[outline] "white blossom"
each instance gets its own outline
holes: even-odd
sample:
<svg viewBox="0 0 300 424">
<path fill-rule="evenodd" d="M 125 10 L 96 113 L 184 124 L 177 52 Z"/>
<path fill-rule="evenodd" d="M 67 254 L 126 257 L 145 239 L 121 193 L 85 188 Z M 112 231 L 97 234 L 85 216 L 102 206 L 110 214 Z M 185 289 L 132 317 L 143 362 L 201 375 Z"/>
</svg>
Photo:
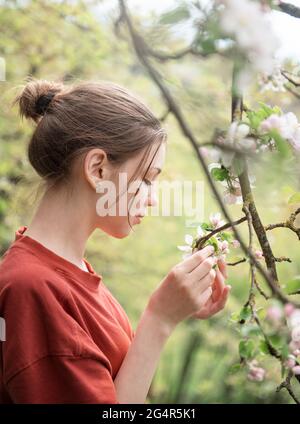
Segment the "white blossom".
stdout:
<svg viewBox="0 0 300 424">
<path fill-rule="evenodd" d="M 263 92 L 270 90 L 270 91 L 279 92 L 284 92 L 286 91 L 285 86 L 286 80 L 284 76 L 282 75 L 280 66 L 277 64 L 272 74 L 261 74 L 258 79 L 258 82 L 260 86 L 260 91 Z"/>
<path fill-rule="evenodd" d="M 230 124 L 224 142 L 224 144 L 233 149 L 235 148 L 243 151 L 252 150 L 254 153 L 256 150 L 256 143 L 253 137 L 248 137 L 250 131 L 250 127 L 246 124 L 235 121 Z M 235 150 L 223 149 L 220 155 L 223 164 L 227 169 L 231 166 L 236 154 Z"/>
<path fill-rule="evenodd" d="M 266 133 L 272 130 L 276 130 L 282 138 L 286 139 L 292 146 L 295 150 L 300 151 L 300 125 L 297 118 L 295 114 L 291 112 L 281 115 L 273 114 L 271 115 L 263 121 L 261 123 L 259 129 L 262 133 Z"/>
<path fill-rule="evenodd" d="M 221 219 L 221 213 L 217 212 L 219 213 L 211 213 L 209 217 L 209 219 L 211 223 L 214 228 L 218 228 L 224 225 L 225 223 L 225 221 Z"/>
<path fill-rule="evenodd" d="M 224 6 L 220 12 L 220 26 L 224 31 L 235 39 L 239 47 L 246 55 L 255 70 L 269 74 L 273 72 L 275 65 L 274 58 L 274 54 L 278 46 L 278 41 L 258 2 L 247 0 L 215 0 L 220 4 Z"/>
<path fill-rule="evenodd" d="M 188 257 L 192 254 L 193 250 L 192 246 L 193 242 L 194 239 L 192 235 L 188 234 L 186 234 L 184 238 L 186 244 L 177 246 L 177 248 L 181 251 L 185 253 L 182 255 L 182 259 L 184 259 Z"/>
</svg>

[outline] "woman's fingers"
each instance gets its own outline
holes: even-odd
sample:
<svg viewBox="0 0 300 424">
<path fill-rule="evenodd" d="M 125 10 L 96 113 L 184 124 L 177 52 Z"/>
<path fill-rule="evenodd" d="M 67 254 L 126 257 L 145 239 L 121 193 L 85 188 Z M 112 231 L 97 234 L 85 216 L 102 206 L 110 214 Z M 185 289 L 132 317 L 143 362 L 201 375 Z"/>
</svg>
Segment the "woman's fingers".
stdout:
<svg viewBox="0 0 300 424">
<path fill-rule="evenodd" d="M 213 271 L 213 275 L 215 278 L 216 272 L 212 268 L 214 264 L 215 266 L 216 261 L 214 257 L 208 257 L 198 266 L 190 273 L 190 277 L 195 281 L 199 281 L 205 277 L 208 274 Z"/>
<path fill-rule="evenodd" d="M 211 287 L 209 287 L 201 294 L 200 298 L 203 305 L 204 305 L 208 302 L 211 297 L 212 291 Z"/>
<path fill-rule="evenodd" d="M 223 259 L 219 259 L 218 262 L 218 266 L 223 275 L 225 279 L 228 277 L 227 270 L 227 265 L 225 260 Z"/>
<path fill-rule="evenodd" d="M 214 302 L 211 308 L 211 313 L 214 314 L 223 309 L 224 308 L 230 292 L 231 288 L 231 286 L 225 286 L 225 287 L 220 298 L 217 302 Z"/>
<path fill-rule="evenodd" d="M 197 295 L 201 296 L 209 287 L 210 289 L 210 294 L 212 294 L 212 285 L 214 281 L 215 277 L 215 271 L 211 269 L 203 278 L 199 279 L 193 279 L 192 284 L 193 292 Z"/>
<path fill-rule="evenodd" d="M 222 274 L 218 268 L 216 271 L 216 277 L 213 286 L 213 292 L 212 297 L 214 302 L 216 302 L 220 297 L 222 293 L 225 286 L 224 279 L 223 275 Z"/>
<path fill-rule="evenodd" d="M 182 270 L 186 273 L 190 273 L 191 272 L 210 256 L 214 253 L 214 248 L 211 246 L 206 246 L 206 247 L 196 252 L 179 264 L 178 264 Z"/>
<path fill-rule="evenodd" d="M 231 286 L 225 286 L 225 287 L 218 301 L 214 302 L 213 303 L 212 296 L 208 299 L 205 305 L 201 308 L 199 312 L 195 313 L 193 316 L 196 318 L 200 319 L 204 319 L 208 318 L 217 313 L 221 310 L 224 309 L 226 303 L 231 289 Z"/>
</svg>

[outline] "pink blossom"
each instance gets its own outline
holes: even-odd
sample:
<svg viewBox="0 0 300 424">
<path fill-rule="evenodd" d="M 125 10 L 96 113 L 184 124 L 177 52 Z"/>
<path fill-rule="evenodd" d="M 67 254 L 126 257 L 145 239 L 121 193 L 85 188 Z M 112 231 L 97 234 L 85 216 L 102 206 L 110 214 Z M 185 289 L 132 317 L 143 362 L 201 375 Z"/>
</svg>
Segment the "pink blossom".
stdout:
<svg viewBox="0 0 300 424">
<path fill-rule="evenodd" d="M 289 139 L 288 140 L 292 146 L 295 150 L 300 151 L 300 129 L 298 128 L 294 133 L 292 137 Z"/>
<path fill-rule="evenodd" d="M 296 359 L 294 355 L 289 355 L 288 359 L 284 362 L 285 367 L 288 368 L 293 368 L 296 364 Z"/>
<path fill-rule="evenodd" d="M 288 303 L 284 305 L 284 312 L 287 317 L 292 316 L 290 315 L 294 312 L 295 308 L 294 305 L 290 304 L 292 303 Z"/>
<path fill-rule="evenodd" d="M 240 242 L 237 240 L 233 240 L 232 243 L 233 247 L 236 248 L 240 247 Z"/>
<path fill-rule="evenodd" d="M 242 200 L 242 196 L 241 189 L 239 188 L 235 188 L 234 192 L 233 193 L 236 197 Z"/>
<path fill-rule="evenodd" d="M 225 240 L 223 241 L 218 241 L 218 247 L 221 252 L 221 254 L 225 254 L 229 253 L 229 243 Z"/>
<path fill-rule="evenodd" d="M 203 146 L 204 147 L 199 147 L 199 152 L 204 156 L 202 157 L 208 158 L 210 155 L 209 149 L 208 148 Z"/>
<path fill-rule="evenodd" d="M 293 328 L 291 335 L 292 341 L 294 341 L 296 343 L 300 343 L 300 326 L 295 326 L 297 327 Z"/>
<path fill-rule="evenodd" d="M 278 323 L 281 319 L 283 317 L 283 313 L 281 308 L 279 306 L 275 305 L 274 306 L 270 306 L 267 311 L 266 318 L 271 321 L 275 323 Z"/>
<path fill-rule="evenodd" d="M 257 362 L 258 361 L 254 360 L 248 363 L 249 368 L 249 372 L 247 376 L 249 380 L 256 381 L 263 381 L 263 380 L 265 376 L 265 370 L 262 368 L 257 366 Z"/>
<path fill-rule="evenodd" d="M 292 353 L 293 351 L 293 353 L 296 357 L 295 353 L 299 348 L 300 350 L 300 343 L 298 342 L 296 342 L 292 340 L 289 344 L 289 348 Z"/>
<path fill-rule="evenodd" d="M 231 193 L 225 192 L 224 195 L 223 199 L 225 204 L 231 205 L 234 204 L 239 203 L 239 198 L 233 194 Z"/>
<path fill-rule="evenodd" d="M 257 259 L 259 260 L 263 258 L 263 252 L 260 250 L 256 250 L 254 253 L 254 254 L 256 258 Z"/>
<path fill-rule="evenodd" d="M 242 202 L 242 195 L 241 188 L 239 184 L 239 183 L 234 182 L 232 187 L 226 189 L 223 194 L 223 199 L 226 204 L 241 204 Z"/>
<path fill-rule="evenodd" d="M 261 122 L 261 123 L 259 128 L 261 132 L 268 132 L 274 129 L 278 130 L 280 133 L 282 122 L 281 118 L 280 116 L 276 114 L 273 114 L 268 117 L 268 118 Z"/>
<path fill-rule="evenodd" d="M 266 119 L 261 123 L 259 128 L 262 133 L 268 132 L 274 129 L 280 134 L 280 136 L 287 140 L 295 150 L 300 151 L 300 127 L 297 118 L 294 113 L 290 112 L 282 115 L 273 114 Z"/>
<path fill-rule="evenodd" d="M 295 375 L 300 375 L 300 366 L 298 365 L 297 365 L 293 367 L 292 370 Z"/>
<path fill-rule="evenodd" d="M 293 328 L 297 326 L 300 325 L 300 309 L 295 309 L 291 314 L 289 317 L 289 325 L 292 329 Z"/>
<path fill-rule="evenodd" d="M 214 228 L 218 228 L 224 225 L 226 223 L 222 220 L 221 219 L 221 214 L 219 213 L 210 214 L 209 219 Z"/>
</svg>

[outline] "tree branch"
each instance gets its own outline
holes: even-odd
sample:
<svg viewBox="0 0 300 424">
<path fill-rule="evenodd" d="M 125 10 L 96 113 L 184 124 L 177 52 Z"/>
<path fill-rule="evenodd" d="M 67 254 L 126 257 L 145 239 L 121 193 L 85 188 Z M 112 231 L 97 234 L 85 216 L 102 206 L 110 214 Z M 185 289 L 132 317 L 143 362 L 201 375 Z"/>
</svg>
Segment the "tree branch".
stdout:
<svg viewBox="0 0 300 424">
<path fill-rule="evenodd" d="M 199 150 L 199 144 L 184 117 L 179 106 L 177 104 L 170 92 L 163 82 L 162 77 L 149 61 L 145 53 L 145 42 L 134 28 L 126 7 L 124 0 L 119 0 L 122 22 L 126 23 L 130 35 L 132 40 L 135 51 L 140 61 L 144 65 L 152 79 L 159 89 L 168 107 L 175 117 L 181 130 L 190 142 L 202 167 L 204 174 L 225 218 L 230 224 L 232 227 L 232 220 L 223 202 L 206 165 L 205 159 Z M 292 301 L 282 294 L 279 287 L 276 284 L 272 275 L 264 269 L 262 265 L 258 262 L 252 253 L 249 254 L 247 247 L 234 225 L 232 229 L 236 239 L 239 241 L 241 249 L 244 251 L 246 255 L 251 257 L 257 269 L 272 289 L 273 293 L 284 303 L 291 303 L 298 307 L 300 307 L 298 303 Z"/>
<path fill-rule="evenodd" d="M 300 8 L 289 3 L 287 3 L 280 1 L 278 7 L 280 11 L 289 15 L 296 18 L 300 18 Z"/>
</svg>

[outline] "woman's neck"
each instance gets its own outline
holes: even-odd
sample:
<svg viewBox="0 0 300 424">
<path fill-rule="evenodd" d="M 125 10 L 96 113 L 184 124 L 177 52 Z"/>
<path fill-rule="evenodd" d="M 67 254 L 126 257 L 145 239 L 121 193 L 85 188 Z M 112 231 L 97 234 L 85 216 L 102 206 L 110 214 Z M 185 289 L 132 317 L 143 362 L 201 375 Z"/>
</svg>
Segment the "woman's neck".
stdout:
<svg viewBox="0 0 300 424">
<path fill-rule="evenodd" d="M 46 192 L 40 202 L 32 220 L 26 231 L 26 235 L 36 240 L 58 255 L 73 263 L 80 268 L 87 271 L 86 266 L 83 261 L 86 243 L 93 230 L 88 215 L 88 209 L 85 205 L 84 199 L 77 199 L 78 195 L 72 196 L 72 200 L 63 195 L 59 192 L 52 193 Z"/>
</svg>

